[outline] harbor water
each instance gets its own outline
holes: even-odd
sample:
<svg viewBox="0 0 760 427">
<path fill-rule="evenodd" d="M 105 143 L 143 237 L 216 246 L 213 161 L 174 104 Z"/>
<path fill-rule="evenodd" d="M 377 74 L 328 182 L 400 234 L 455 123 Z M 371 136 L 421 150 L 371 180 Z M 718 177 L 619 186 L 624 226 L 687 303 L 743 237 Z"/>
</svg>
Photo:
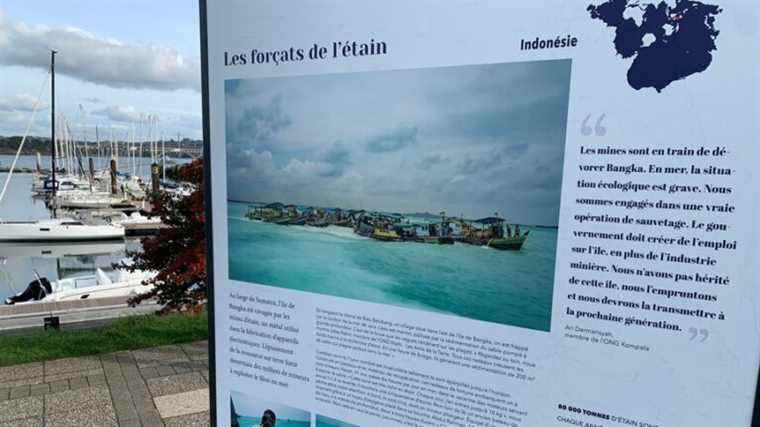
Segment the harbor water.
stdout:
<svg viewBox="0 0 760 427">
<path fill-rule="evenodd" d="M 443 245 L 406 242 L 382 242 L 358 236 L 349 228 L 333 226 L 322 228 L 303 226 L 283 226 L 246 219 L 244 214 L 251 208 L 245 203 L 229 202 L 229 271 L 231 279 L 310 292 L 449 314 L 485 321 L 546 331 L 550 329 L 550 321 L 557 232 L 554 228 L 529 228 L 530 236 L 520 251 L 503 251 L 466 244 Z"/>
</svg>

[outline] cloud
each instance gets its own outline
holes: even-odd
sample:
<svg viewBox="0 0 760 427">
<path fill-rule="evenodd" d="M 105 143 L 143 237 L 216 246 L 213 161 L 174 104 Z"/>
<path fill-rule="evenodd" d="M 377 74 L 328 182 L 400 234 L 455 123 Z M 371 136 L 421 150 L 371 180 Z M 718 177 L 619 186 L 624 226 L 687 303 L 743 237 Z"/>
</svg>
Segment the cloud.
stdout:
<svg viewBox="0 0 760 427">
<path fill-rule="evenodd" d="M 30 112 L 34 110 L 34 107 L 38 100 L 34 96 L 26 94 L 18 94 L 16 95 L 4 98 L 0 98 L 0 111 L 11 112 Z M 39 102 L 38 110 L 46 109 L 50 106 L 44 101 Z"/>
<path fill-rule="evenodd" d="M 56 71 L 81 80 L 115 88 L 168 90 L 185 89 L 200 90 L 200 66 L 198 60 L 184 56 L 173 48 L 157 45 L 126 43 L 112 39 L 102 38 L 78 28 L 68 27 L 53 27 L 29 25 L 21 22 L 11 22 L 0 9 L 0 64 L 31 67 L 45 69 L 49 69 L 50 49 L 57 49 L 59 53 L 56 57 Z"/>
<path fill-rule="evenodd" d="M 419 169 L 427 171 L 431 169 L 436 166 L 449 163 L 451 160 L 450 158 L 443 156 L 439 154 L 434 154 L 436 155 L 427 156 L 420 160 L 416 164 Z"/>
<path fill-rule="evenodd" d="M 104 100 L 100 98 L 96 97 L 83 97 L 82 100 L 83 101 L 87 103 L 94 104 L 99 104 L 104 103 Z"/>
<path fill-rule="evenodd" d="M 228 194 L 231 199 L 404 212 L 445 211 L 473 219 L 498 213 L 518 222 L 556 225 L 559 209 L 569 84 L 570 61 L 543 61 L 531 63 L 518 63 L 244 80 L 226 83 Z"/>
<path fill-rule="evenodd" d="M 350 152 L 341 141 L 336 141 L 327 151 L 323 157 L 323 161 L 329 166 L 329 169 L 320 173 L 320 176 L 327 177 L 338 177 L 342 175 L 347 167 L 351 164 L 351 156 Z"/>
<path fill-rule="evenodd" d="M 417 139 L 418 129 L 416 126 L 402 125 L 392 131 L 378 135 L 368 140 L 366 146 L 368 152 L 375 153 L 383 153 L 397 151 L 416 143 Z"/>
<path fill-rule="evenodd" d="M 133 106 L 116 106 L 112 105 L 104 108 L 92 111 L 91 114 L 96 116 L 100 116 L 116 122 L 121 122 L 128 123 L 137 122 L 144 118 L 146 114 L 138 112 Z"/>
<path fill-rule="evenodd" d="M 259 142 L 271 140 L 276 133 L 292 124 L 291 118 L 284 112 L 282 96 L 276 96 L 264 104 L 255 104 L 243 110 L 242 116 L 238 122 L 237 131 L 239 134 L 254 141 Z"/>
</svg>

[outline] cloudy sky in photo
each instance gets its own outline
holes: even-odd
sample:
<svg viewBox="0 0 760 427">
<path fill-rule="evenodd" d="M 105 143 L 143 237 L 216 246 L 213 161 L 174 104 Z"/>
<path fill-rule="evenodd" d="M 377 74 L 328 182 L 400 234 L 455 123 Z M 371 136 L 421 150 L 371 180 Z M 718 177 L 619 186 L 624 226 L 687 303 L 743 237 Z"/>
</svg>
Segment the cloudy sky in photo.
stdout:
<svg viewBox="0 0 760 427">
<path fill-rule="evenodd" d="M 289 203 L 398 212 L 441 212 L 473 218 L 488 216 L 496 212 L 518 223 L 556 225 L 558 218 L 571 62 L 567 60 L 521 63 L 228 81 L 226 86 L 228 197 L 234 200 Z"/>
<path fill-rule="evenodd" d="M 56 111 L 66 115 L 74 130 L 94 139 L 94 127 L 111 128 L 120 137 L 136 122 L 150 114 L 159 116 L 160 129 L 166 136 L 175 138 L 178 132 L 184 137 L 201 138 L 200 54 L 197 2 L 172 0 L 152 1 L 145 0 L 113 1 L 84 0 L 54 1 L 2 0 L 0 4 L 0 136 L 19 135 L 23 133 L 49 68 L 50 49 L 59 50 L 56 60 Z M 40 111 L 32 129 L 33 134 L 46 136 L 50 133 L 49 87 L 44 87 Z"/>
</svg>

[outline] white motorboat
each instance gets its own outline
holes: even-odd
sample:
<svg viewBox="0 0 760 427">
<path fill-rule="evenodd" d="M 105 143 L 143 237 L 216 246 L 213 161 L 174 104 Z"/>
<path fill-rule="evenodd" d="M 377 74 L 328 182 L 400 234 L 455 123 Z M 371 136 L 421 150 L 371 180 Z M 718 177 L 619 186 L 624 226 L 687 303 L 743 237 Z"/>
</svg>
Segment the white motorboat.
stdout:
<svg viewBox="0 0 760 427">
<path fill-rule="evenodd" d="M 7 299 L 5 303 L 10 305 L 19 304 L 54 302 L 117 297 L 129 298 L 149 292 L 153 289 L 153 285 L 144 285 L 143 282 L 155 277 L 155 273 L 139 271 L 133 272 L 118 270 L 107 273 L 98 268 L 94 274 L 63 279 L 51 282 L 45 278 L 38 278 L 31 282 L 23 292 Z"/>
<path fill-rule="evenodd" d="M 0 242 L 58 242 L 116 240 L 124 239 L 124 228 L 110 225 L 86 225 L 80 221 L 68 219 L 52 219 L 48 220 L 28 221 L 0 221 Z"/>
</svg>

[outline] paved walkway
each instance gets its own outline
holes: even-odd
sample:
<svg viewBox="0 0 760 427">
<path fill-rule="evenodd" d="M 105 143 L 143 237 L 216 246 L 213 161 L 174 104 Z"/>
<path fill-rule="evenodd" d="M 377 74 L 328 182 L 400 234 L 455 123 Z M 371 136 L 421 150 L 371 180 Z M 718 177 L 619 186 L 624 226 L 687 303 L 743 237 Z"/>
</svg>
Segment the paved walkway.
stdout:
<svg viewBox="0 0 760 427">
<path fill-rule="evenodd" d="M 208 426 L 209 421 L 208 359 L 207 341 L 188 344 L 167 346 L 95 356 L 48 361 L 0 368 L 0 426 L 77 426 Z"/>
</svg>

